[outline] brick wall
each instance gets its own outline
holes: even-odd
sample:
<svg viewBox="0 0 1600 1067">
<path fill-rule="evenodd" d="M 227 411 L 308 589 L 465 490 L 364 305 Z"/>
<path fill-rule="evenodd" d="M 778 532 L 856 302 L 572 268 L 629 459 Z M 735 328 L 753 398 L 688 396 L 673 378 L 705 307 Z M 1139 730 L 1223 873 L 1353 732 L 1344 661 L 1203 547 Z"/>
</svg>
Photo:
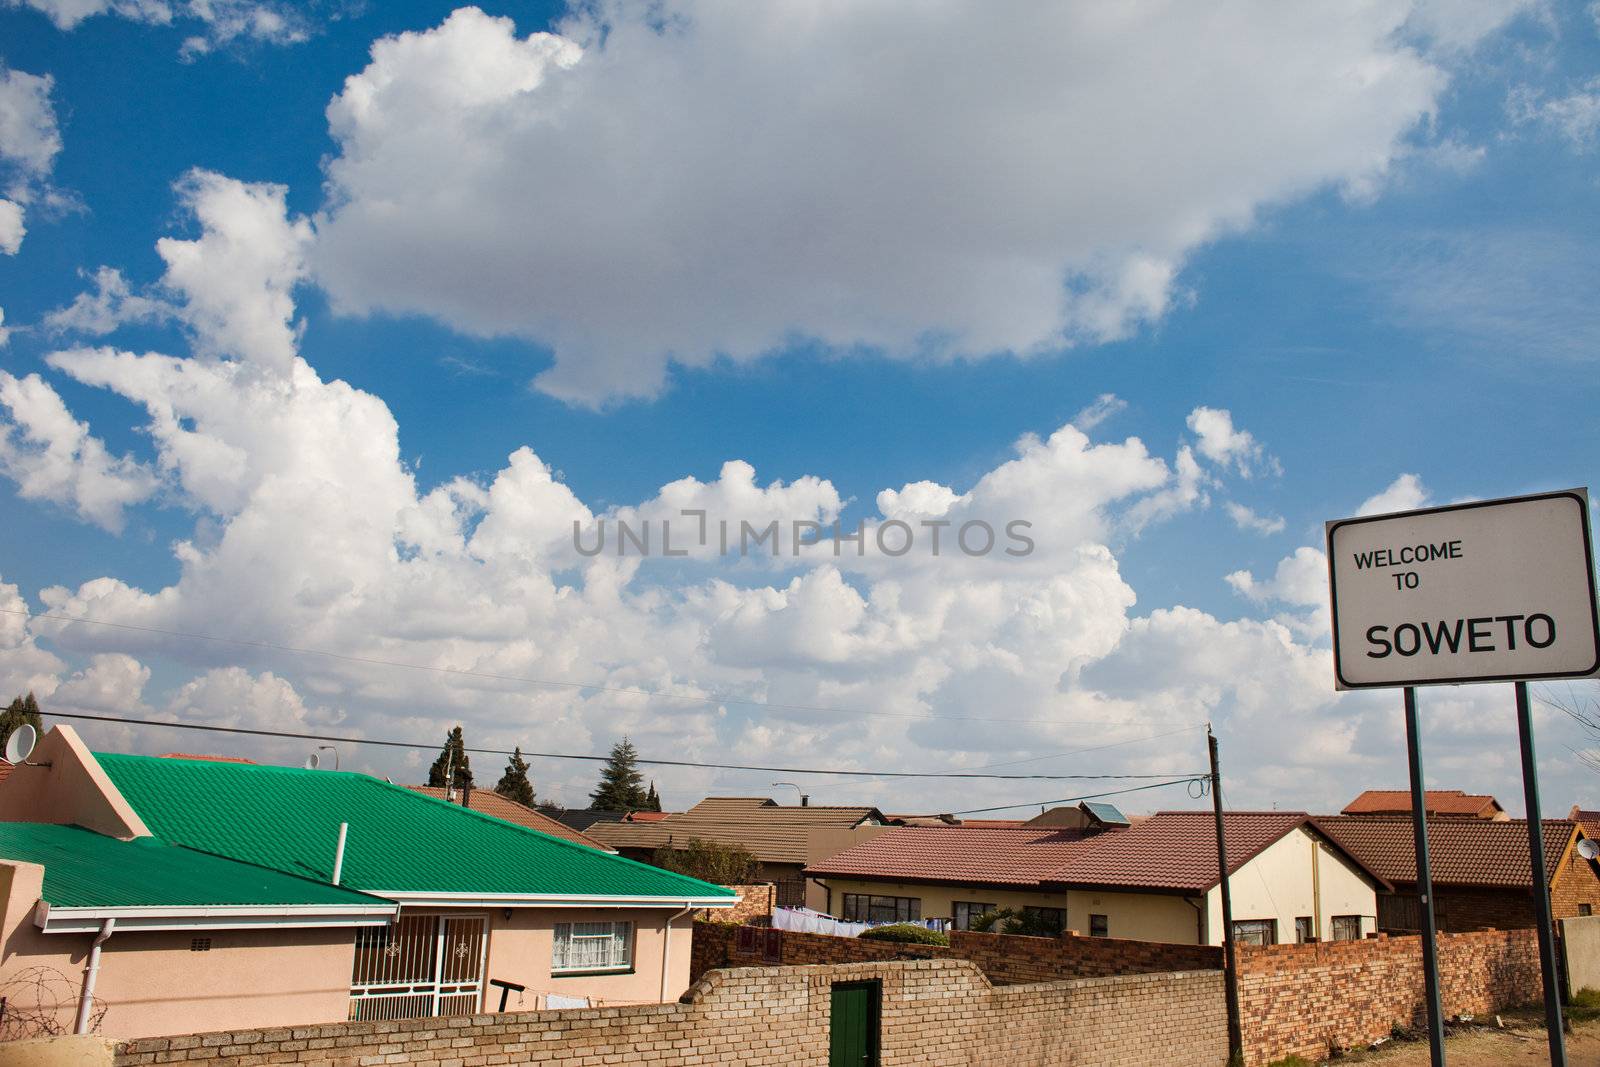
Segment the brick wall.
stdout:
<svg viewBox="0 0 1600 1067">
<path fill-rule="evenodd" d="M 1574 918 L 1580 916 L 1580 905 L 1588 905 L 1592 914 L 1600 915 L 1600 876 L 1597 872 L 1595 864 L 1580 857 L 1574 849 L 1558 870 L 1552 873 L 1551 898 L 1553 917 L 1558 918 Z"/>
<path fill-rule="evenodd" d="M 1127 974 L 1221 969 L 1221 948 L 1065 935 L 1056 939 L 952 931 L 950 947 L 893 943 L 867 939 L 763 929 L 696 923 L 690 981 L 718 967 L 781 966 L 921 958 L 968 959 L 978 964 L 993 984 L 1003 985 Z"/>
<path fill-rule="evenodd" d="M 717 971 L 696 985 L 679 1004 L 343 1024 L 132 1041 L 117 1047 L 116 1067 L 136 1067 L 179 1060 L 202 1067 L 267 1067 L 299 1063 L 343 1067 L 393 1063 L 424 1067 L 484 1067 L 512 1063 L 538 1063 L 551 1067 L 644 1062 L 657 1067 L 738 1063 L 744 1067 L 785 1067 L 827 1064 L 831 986 L 838 981 L 881 981 L 881 1063 L 886 1067 L 1001 1063 L 1106 1067 L 1146 1061 L 1155 1048 L 1166 1067 L 1222 1067 L 1228 1052 L 1220 972 L 1167 973 L 995 987 L 971 961 L 939 960 Z"/>
<path fill-rule="evenodd" d="M 1426 1024 L 1419 937 L 1407 936 L 1354 941 L 1239 948 L 1239 980 L 1247 1064 L 1265 1063 L 1292 1054 L 1320 1059 L 1334 1049 L 1367 1043 L 1385 1035 L 1395 1026 L 1420 1027 Z M 1441 993 L 1446 1016 L 1464 1013 L 1485 1015 L 1513 1006 L 1537 1001 L 1543 995 L 1537 943 L 1532 929 L 1446 934 L 1438 938 Z"/>
<path fill-rule="evenodd" d="M 776 900 L 776 885 L 769 883 L 763 884 L 737 885 L 728 887 L 740 894 L 740 901 L 731 909 L 703 909 L 696 913 L 695 919 L 728 924 L 743 924 L 758 920 L 769 919 L 773 912 Z"/>
</svg>

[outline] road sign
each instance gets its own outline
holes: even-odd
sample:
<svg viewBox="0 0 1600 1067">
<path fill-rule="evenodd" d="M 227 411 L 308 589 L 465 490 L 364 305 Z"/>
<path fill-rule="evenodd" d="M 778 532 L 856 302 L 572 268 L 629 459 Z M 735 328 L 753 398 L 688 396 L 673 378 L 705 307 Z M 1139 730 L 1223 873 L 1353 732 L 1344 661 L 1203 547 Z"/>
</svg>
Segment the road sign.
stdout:
<svg viewBox="0 0 1600 1067">
<path fill-rule="evenodd" d="M 1600 635 L 1586 488 L 1330 522 L 1326 526 L 1337 688 L 1346 689 L 1589 676 L 1600 672 Z"/>
</svg>

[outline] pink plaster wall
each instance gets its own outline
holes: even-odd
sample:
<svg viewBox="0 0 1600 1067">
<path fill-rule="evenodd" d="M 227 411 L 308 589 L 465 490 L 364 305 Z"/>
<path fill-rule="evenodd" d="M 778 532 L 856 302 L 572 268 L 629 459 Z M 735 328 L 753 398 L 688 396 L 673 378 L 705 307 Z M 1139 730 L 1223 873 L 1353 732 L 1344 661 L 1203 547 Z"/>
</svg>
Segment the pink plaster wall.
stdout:
<svg viewBox="0 0 1600 1067">
<path fill-rule="evenodd" d="M 680 917 L 673 925 L 665 992 L 662 996 L 662 964 L 665 922 L 677 910 L 649 909 L 512 909 L 508 920 L 503 909 L 491 912 L 487 979 L 501 978 L 527 987 L 520 1005 L 514 992 L 508 1000 L 508 1010 L 531 1010 L 544 1006 L 543 996 L 552 993 L 573 997 L 587 997 L 605 1004 L 636 1004 L 674 1001 L 688 989 L 693 925 L 691 916 Z M 634 922 L 633 972 L 625 974 L 557 976 L 551 972 L 555 923 L 613 920 Z M 497 1009 L 500 991 L 489 986 L 484 1005 L 486 1012 Z"/>
</svg>

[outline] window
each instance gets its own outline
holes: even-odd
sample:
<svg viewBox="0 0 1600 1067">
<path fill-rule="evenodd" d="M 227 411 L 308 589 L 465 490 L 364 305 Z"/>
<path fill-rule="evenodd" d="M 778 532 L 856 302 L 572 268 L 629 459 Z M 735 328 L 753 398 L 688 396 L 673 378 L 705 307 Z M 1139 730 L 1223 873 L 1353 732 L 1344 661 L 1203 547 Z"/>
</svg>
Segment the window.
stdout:
<svg viewBox="0 0 1600 1067">
<path fill-rule="evenodd" d="M 1024 922 L 1024 932 L 1036 936 L 1058 936 L 1066 927 L 1066 918 L 1064 909 L 1026 906 L 1022 909 Z"/>
<path fill-rule="evenodd" d="M 897 922 L 921 919 L 921 899 L 915 898 L 844 893 L 843 920 L 857 922 Z"/>
<path fill-rule="evenodd" d="M 558 923 L 555 928 L 552 973 L 629 970 L 632 965 L 632 922 L 596 922 Z"/>
<path fill-rule="evenodd" d="M 1333 940 L 1340 941 L 1360 940 L 1362 936 L 1362 921 L 1360 916 L 1350 915 L 1334 916 L 1332 920 L 1332 932 Z"/>
<path fill-rule="evenodd" d="M 1316 936 L 1312 916 L 1303 916 L 1295 918 L 1296 943 L 1304 944 Z"/>
<path fill-rule="evenodd" d="M 1233 923 L 1233 940 L 1239 944 L 1262 946 L 1277 944 L 1277 921 L 1272 919 L 1253 920 L 1238 920 Z"/>
<path fill-rule="evenodd" d="M 1089 919 L 1090 936 L 1097 937 L 1109 937 L 1109 920 L 1107 915 L 1101 914 L 1090 914 Z"/>
<path fill-rule="evenodd" d="M 209 937 L 196 937 L 191 940 L 190 950 L 194 952 L 203 952 L 210 951 L 212 946 L 212 939 Z"/>
<path fill-rule="evenodd" d="M 954 901 L 952 919 L 954 930 L 966 931 L 971 929 L 971 923 L 986 913 L 997 909 L 997 904 L 990 902 Z"/>
<path fill-rule="evenodd" d="M 1581 917 L 1586 917 L 1592 915 L 1592 905 L 1585 903 L 1580 903 L 1578 906 L 1578 915 Z"/>
</svg>

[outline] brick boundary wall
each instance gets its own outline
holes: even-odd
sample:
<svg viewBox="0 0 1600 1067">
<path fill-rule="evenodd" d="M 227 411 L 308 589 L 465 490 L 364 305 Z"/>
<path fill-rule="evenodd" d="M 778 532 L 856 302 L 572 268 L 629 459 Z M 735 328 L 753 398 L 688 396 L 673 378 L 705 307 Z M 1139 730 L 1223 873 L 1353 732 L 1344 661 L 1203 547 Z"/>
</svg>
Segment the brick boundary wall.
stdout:
<svg viewBox="0 0 1600 1067">
<path fill-rule="evenodd" d="M 777 887 L 774 883 L 728 886 L 740 895 L 740 901 L 731 909 L 702 909 L 695 914 L 696 921 L 707 921 L 724 924 L 744 924 L 759 920 L 769 920 L 776 904 Z"/>
<path fill-rule="evenodd" d="M 1059 939 L 952 931 L 950 947 L 897 943 L 784 930 L 744 927 L 713 923 L 695 923 L 690 981 L 717 967 L 786 966 L 916 958 L 966 959 L 976 962 L 993 984 L 1004 985 L 1133 974 L 1221 969 L 1223 956 L 1219 947 L 1085 937 L 1065 933 Z"/>
<path fill-rule="evenodd" d="M 1392 1027 L 1420 1028 L 1426 1026 L 1420 936 L 1401 936 L 1354 941 L 1238 948 L 1239 978 L 1246 1064 L 1263 1064 L 1293 1054 L 1320 1060 L 1335 1050 L 1368 1043 L 1391 1033 Z M 1510 1007 L 1540 1001 L 1542 981 L 1535 930 L 1520 930 L 1441 934 L 1438 939 L 1442 1002 L 1446 1017 L 1460 1014 L 1487 1015 Z"/>
<path fill-rule="evenodd" d="M 1222 1067 L 1227 1057 L 1223 985 L 1220 972 L 1164 973 L 996 987 L 969 960 L 928 960 L 715 971 L 695 985 L 679 1004 L 351 1023 L 136 1040 L 117 1046 L 115 1067 L 132 1067 L 180 1061 L 211 1067 L 269 1067 L 288 1064 L 339 1067 L 404 1064 L 414 1067 L 484 1067 L 525 1062 L 557 1067 L 644 1062 L 659 1067 L 737 1063 L 745 1067 L 787 1067 L 828 1063 L 831 988 L 835 982 L 874 980 L 881 982 L 882 1067 L 953 1067 L 994 1063 L 1107 1067 L 1147 1061 L 1155 1049 L 1165 1067 Z"/>
</svg>

